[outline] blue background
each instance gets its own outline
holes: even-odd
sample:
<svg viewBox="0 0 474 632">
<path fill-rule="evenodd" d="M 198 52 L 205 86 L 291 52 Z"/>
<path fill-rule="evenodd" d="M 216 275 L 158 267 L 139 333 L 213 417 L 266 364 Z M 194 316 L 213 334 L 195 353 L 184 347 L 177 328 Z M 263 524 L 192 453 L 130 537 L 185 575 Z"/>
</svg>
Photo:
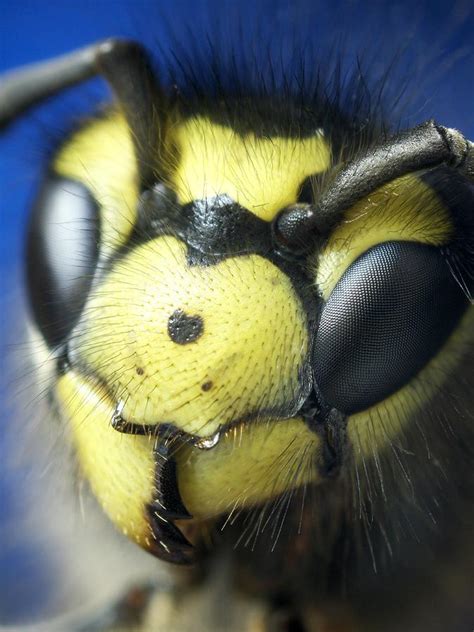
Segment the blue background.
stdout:
<svg viewBox="0 0 474 632">
<path fill-rule="evenodd" d="M 368 2 L 363 0 L 322 2 L 315 0 L 254 2 L 109 0 L 77 0 L 67 2 L 55 0 L 0 0 L 0 72 L 29 62 L 52 57 L 111 35 L 130 36 L 143 41 L 154 51 L 165 82 L 169 82 L 169 64 L 176 66 L 169 54 L 198 56 L 202 83 L 210 85 L 205 63 L 209 40 L 213 42 L 225 68 L 232 56 L 236 58 L 243 83 L 258 84 L 259 78 L 244 61 L 254 55 L 262 68 L 271 57 L 277 76 L 282 66 L 288 75 L 303 56 L 310 73 L 314 58 L 324 59 L 336 49 L 345 68 L 354 69 L 357 54 L 375 82 L 392 59 L 396 59 L 389 81 L 387 94 L 397 95 L 404 86 L 402 126 L 434 117 L 442 124 L 459 128 L 470 138 L 474 138 L 474 11 L 470 0 L 455 2 Z M 2 313 L 1 341 L 7 350 L 16 344 L 9 334 L 14 317 L 9 309 L 11 298 L 20 284 L 23 237 L 28 209 L 48 153 L 76 114 L 89 112 L 108 94 L 105 86 L 99 79 L 48 103 L 20 121 L 0 139 L 0 261 L 1 295 L 7 308 Z M 32 543 L 23 542 L 0 548 L 0 625 L 7 617 L 26 616 L 40 613 L 52 585 Z M 27 469 L 9 469 L 4 463 L 22 437 L 14 411 L 5 404 L 0 411 L 0 534 L 14 532 L 15 521 L 25 511 L 21 499 L 29 477 Z M 7 365 L 2 370 L 1 398 L 6 403 L 11 381 Z"/>
</svg>

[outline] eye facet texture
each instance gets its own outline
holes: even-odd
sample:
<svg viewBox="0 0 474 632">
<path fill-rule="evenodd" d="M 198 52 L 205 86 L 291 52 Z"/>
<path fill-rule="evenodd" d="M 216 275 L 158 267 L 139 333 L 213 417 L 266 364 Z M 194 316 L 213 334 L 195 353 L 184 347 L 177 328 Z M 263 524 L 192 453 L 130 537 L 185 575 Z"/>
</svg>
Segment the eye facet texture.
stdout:
<svg viewBox="0 0 474 632">
<path fill-rule="evenodd" d="M 450 270 L 447 258 L 438 248 L 420 243 L 399 241 L 382 243 L 368 250 L 350 266 L 336 285 L 324 307 L 315 341 L 313 360 L 315 380 L 325 403 L 347 414 L 357 413 L 383 400 L 409 382 L 437 352 L 451 333 L 469 303 Z"/>
<path fill-rule="evenodd" d="M 98 205 L 88 190 L 81 184 L 75 181 L 59 177 L 50 177 L 45 182 L 35 205 L 30 223 L 27 244 L 27 277 L 30 301 L 35 320 L 47 343 L 51 348 L 61 344 L 77 322 L 87 298 L 98 259 L 100 226 Z"/>
</svg>

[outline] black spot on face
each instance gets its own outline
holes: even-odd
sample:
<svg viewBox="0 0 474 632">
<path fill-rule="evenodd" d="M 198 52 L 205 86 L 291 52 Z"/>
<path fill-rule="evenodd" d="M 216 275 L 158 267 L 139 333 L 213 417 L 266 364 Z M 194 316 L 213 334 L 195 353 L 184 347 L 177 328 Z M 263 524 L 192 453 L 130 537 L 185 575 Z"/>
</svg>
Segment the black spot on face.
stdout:
<svg viewBox="0 0 474 632">
<path fill-rule="evenodd" d="M 204 330 L 203 319 L 199 316 L 186 314 L 183 310 L 179 309 L 173 312 L 168 321 L 168 335 L 173 342 L 183 345 L 191 343 L 197 340 L 202 334 Z"/>
<path fill-rule="evenodd" d="M 141 376 L 142 375 L 144 374 L 144 369 L 141 367 L 136 367 L 136 373 Z"/>
<path fill-rule="evenodd" d="M 213 382 L 211 381 L 207 381 L 201 385 L 201 387 L 202 391 L 206 392 L 210 390 L 213 386 Z"/>
</svg>

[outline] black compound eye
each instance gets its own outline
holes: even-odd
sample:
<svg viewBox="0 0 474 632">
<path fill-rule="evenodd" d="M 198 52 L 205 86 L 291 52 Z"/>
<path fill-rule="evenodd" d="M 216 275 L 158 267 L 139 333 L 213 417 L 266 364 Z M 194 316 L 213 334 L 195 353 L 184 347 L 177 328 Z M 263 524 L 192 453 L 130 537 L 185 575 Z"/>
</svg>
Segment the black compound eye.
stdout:
<svg viewBox="0 0 474 632">
<path fill-rule="evenodd" d="M 347 414 L 357 413 L 383 400 L 409 382 L 437 352 L 453 330 L 469 303 L 450 271 L 446 258 L 437 247 L 411 242 L 387 242 L 373 247 L 358 258 L 347 270 L 337 284 L 324 307 L 314 346 L 313 366 L 316 384 L 327 404 Z"/>
<path fill-rule="evenodd" d="M 27 259 L 26 270 L 30 301 L 33 314 L 39 328 L 49 346 L 55 347 L 62 343 L 77 322 L 88 296 L 99 254 L 100 221 L 98 204 L 84 185 L 72 180 L 51 175 L 44 183 L 34 207 L 30 222 L 27 243 Z"/>
</svg>

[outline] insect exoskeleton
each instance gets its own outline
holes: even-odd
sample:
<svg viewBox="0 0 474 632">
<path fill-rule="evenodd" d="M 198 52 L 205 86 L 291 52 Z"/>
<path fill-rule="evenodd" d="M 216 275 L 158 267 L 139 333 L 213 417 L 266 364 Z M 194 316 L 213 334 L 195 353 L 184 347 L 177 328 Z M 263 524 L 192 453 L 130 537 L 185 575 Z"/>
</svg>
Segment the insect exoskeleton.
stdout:
<svg viewBox="0 0 474 632">
<path fill-rule="evenodd" d="M 117 103 L 76 130 L 57 151 L 33 209 L 28 239 L 28 278 L 33 318 L 57 364 L 51 393 L 77 453 L 80 468 L 110 519 L 131 539 L 164 560 L 185 565 L 196 558 L 188 537 L 199 524 L 267 503 L 296 489 L 323 488 L 320 500 L 342 490 L 348 508 L 359 493 L 360 521 L 367 527 L 367 505 L 377 512 L 377 527 L 385 537 L 387 514 L 393 530 L 400 521 L 400 499 L 425 493 L 424 468 L 433 457 L 441 468 L 431 476 L 435 488 L 450 459 L 439 408 L 455 401 L 460 417 L 468 415 L 469 361 L 472 344 L 472 296 L 474 223 L 466 211 L 472 207 L 474 148 L 460 133 L 431 122 L 395 135 L 345 122 L 334 103 L 301 102 L 297 99 L 228 97 L 217 100 L 172 98 L 162 89 L 143 49 L 131 42 L 109 41 L 68 57 L 64 85 L 99 72 L 114 89 Z M 7 89 L 5 121 L 62 86 L 37 68 L 33 88 L 25 90 L 28 71 Z M 344 530 L 357 531 L 350 508 L 331 530 L 332 547 Z M 413 447 L 420 462 L 405 468 L 403 457 Z M 373 477 L 379 478 L 382 502 L 373 491 Z M 460 461 L 455 478 L 462 478 L 467 468 Z M 325 540 L 303 548 L 310 559 L 312 546 L 325 546 Z M 451 509 L 439 510 L 443 522 Z"/>
</svg>

